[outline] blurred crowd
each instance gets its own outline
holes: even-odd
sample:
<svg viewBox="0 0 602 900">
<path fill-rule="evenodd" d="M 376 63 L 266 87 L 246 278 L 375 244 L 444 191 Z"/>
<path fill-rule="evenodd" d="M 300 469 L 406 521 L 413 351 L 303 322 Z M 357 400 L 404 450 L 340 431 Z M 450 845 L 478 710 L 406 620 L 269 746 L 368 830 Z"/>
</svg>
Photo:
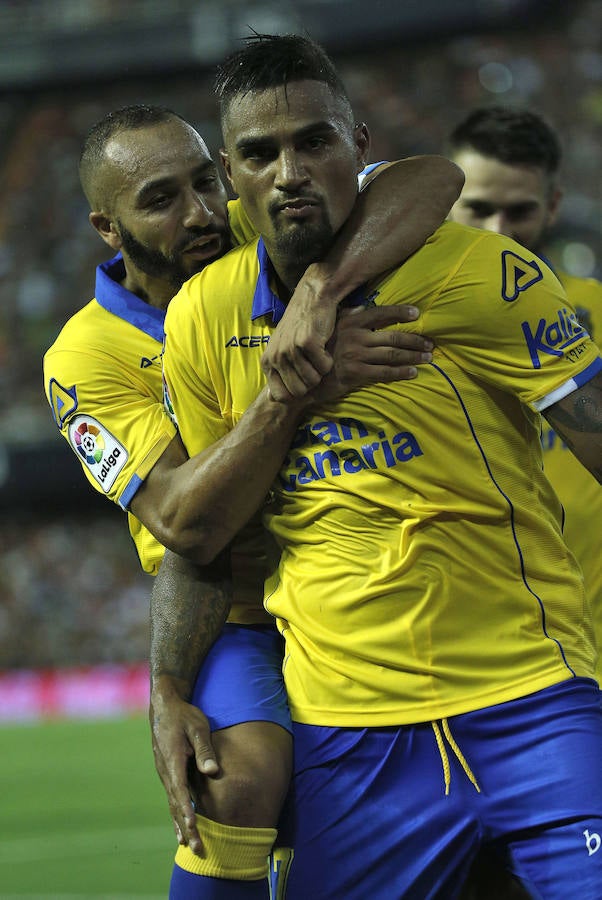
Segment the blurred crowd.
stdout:
<svg viewBox="0 0 602 900">
<path fill-rule="evenodd" d="M 34 520 L 27 515 L 0 519 L 0 545 L 3 549 L 0 572 L 0 669 L 43 668 L 122 662 L 137 662 L 147 659 L 151 577 L 143 575 L 137 566 L 134 548 L 127 533 L 125 519 L 118 515 L 100 516 L 93 520 L 81 515 L 50 517 L 38 514 Z"/>
<path fill-rule="evenodd" d="M 161 103 L 178 111 L 200 130 L 214 154 L 220 145 L 209 71 L 157 79 L 122 80 L 104 84 L 6 95 L 0 101 L 0 353 L 0 442 L 38 444 L 60 440 L 43 397 L 40 359 L 67 317 L 94 295 L 94 266 L 107 257 L 106 249 L 91 228 L 76 172 L 81 141 L 88 128 L 110 109 L 135 102 Z M 559 132 L 564 150 L 562 177 L 565 192 L 561 220 L 548 251 L 551 259 L 577 275 L 602 275 L 602 5 L 594 0 L 566 4 L 565 21 L 523 31 L 518 24 L 506 32 L 454 37 L 437 43 L 357 48 L 355 52 L 336 59 L 359 117 L 368 123 L 373 137 L 373 159 L 390 159 L 426 152 L 442 152 L 449 129 L 475 105 L 498 103 L 526 105 L 543 114 Z M 69 519 L 27 522 L 27 509 L 35 506 L 35 497 L 23 497 L 22 524 L 0 525 L 1 550 L 0 667 L 140 659 L 147 653 L 148 581 L 137 573 L 124 518 L 112 518 L 106 529 L 90 521 L 84 528 Z"/>
</svg>

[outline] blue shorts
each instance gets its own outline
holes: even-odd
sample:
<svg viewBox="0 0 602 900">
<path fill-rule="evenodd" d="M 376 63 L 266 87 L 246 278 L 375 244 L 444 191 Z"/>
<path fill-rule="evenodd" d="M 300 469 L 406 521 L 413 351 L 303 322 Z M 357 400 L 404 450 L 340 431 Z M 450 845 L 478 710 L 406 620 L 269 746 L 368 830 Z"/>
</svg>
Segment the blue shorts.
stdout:
<svg viewBox="0 0 602 900">
<path fill-rule="evenodd" d="M 278 724 L 290 732 L 292 728 L 289 709 L 282 675 L 283 641 L 276 628 L 271 626 L 245 626 L 227 623 L 205 659 L 194 686 L 191 702 L 202 710 L 209 721 L 212 731 L 251 721 L 266 721 Z"/>
<path fill-rule="evenodd" d="M 602 896 L 602 710 L 600 689 L 592 680 L 573 679 L 520 699 L 433 723 L 399 727 L 357 729 L 294 725 L 295 778 L 289 815 L 294 851 L 285 900 L 435 900 L 452 900 L 457 896 L 480 845 L 492 846 L 535 897 L 547 900 L 600 900 Z"/>
</svg>

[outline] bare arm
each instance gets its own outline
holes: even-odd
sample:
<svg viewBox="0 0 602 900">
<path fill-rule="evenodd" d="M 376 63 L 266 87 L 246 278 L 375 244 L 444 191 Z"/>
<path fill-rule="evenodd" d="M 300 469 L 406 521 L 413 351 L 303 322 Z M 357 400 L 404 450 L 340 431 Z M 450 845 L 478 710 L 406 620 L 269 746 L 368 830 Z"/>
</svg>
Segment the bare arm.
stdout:
<svg viewBox="0 0 602 900">
<path fill-rule="evenodd" d="M 579 461 L 602 483 L 602 373 L 598 373 L 593 379 L 586 384 L 544 411 L 543 415 L 558 434 L 562 437 Z"/>
<path fill-rule="evenodd" d="M 219 770 L 211 742 L 209 724 L 201 711 L 188 703 L 197 673 L 211 646 L 220 633 L 229 611 L 231 599 L 231 586 L 225 558 L 221 557 L 212 566 L 201 568 L 174 555 L 167 551 L 153 588 L 151 603 L 151 646 L 150 650 L 151 696 L 149 715 L 156 768 L 165 789 L 179 842 L 189 844 L 194 851 L 200 850 L 201 846 L 188 785 L 188 765 L 193 758 L 200 773 L 210 777 L 218 774 Z"/>
<path fill-rule="evenodd" d="M 206 450 L 189 460 L 179 438 L 173 440 L 132 500 L 131 511 L 168 548 L 201 564 L 209 563 L 226 545 L 262 504 L 288 449 L 304 411 L 315 399 L 310 395 L 283 403 L 273 400 L 265 388 L 231 432 Z M 338 327 L 334 369 L 322 388 L 324 400 L 339 398 L 362 385 L 416 377 L 415 364 L 430 360 L 430 345 L 420 336 L 378 329 L 406 319 L 407 308 L 395 306 L 360 310 L 342 316 Z"/>
<path fill-rule="evenodd" d="M 302 395 L 315 386 L 332 365 L 332 358 L 325 347 L 334 330 L 338 303 L 354 289 L 401 263 L 419 248 L 444 220 L 463 188 L 464 174 L 454 163 L 441 156 L 422 156 L 401 160 L 376 170 L 377 174 L 360 193 L 351 215 L 339 233 L 336 241 L 325 259 L 310 266 L 296 288 L 284 316 L 263 357 L 262 364 L 272 395 L 279 399 Z"/>
</svg>

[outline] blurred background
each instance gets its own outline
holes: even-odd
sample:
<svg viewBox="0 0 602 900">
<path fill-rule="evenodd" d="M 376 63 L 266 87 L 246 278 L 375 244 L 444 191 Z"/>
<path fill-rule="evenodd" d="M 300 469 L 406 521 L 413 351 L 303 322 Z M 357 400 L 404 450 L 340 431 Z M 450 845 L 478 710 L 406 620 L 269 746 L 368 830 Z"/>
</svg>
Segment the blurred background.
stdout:
<svg viewBox="0 0 602 900">
<path fill-rule="evenodd" d="M 274 32 L 305 31 L 325 45 L 339 66 L 359 116 L 371 126 L 374 160 L 441 151 L 448 131 L 473 105 L 494 102 L 526 104 L 545 115 L 558 130 L 564 147 L 562 216 L 548 250 L 551 258 L 576 275 L 602 275 L 602 4 L 595 0 L 373 0 L 154 0 L 3 0 L 0 13 L 0 672 L 19 672 L 19 695 L 0 694 L 0 718 L 35 715 L 36 707 L 25 709 L 23 691 L 35 672 L 77 667 L 144 664 L 147 654 L 149 580 L 139 572 L 123 514 L 93 492 L 53 422 L 43 394 L 40 359 L 66 318 L 93 296 L 95 264 L 107 258 L 107 249 L 87 222 L 87 207 L 78 183 L 77 159 L 86 130 L 110 109 L 134 102 L 165 103 L 192 121 L 215 154 L 221 143 L 211 88 L 214 64 L 250 29 Z"/>
<path fill-rule="evenodd" d="M 165 898 L 174 844 L 165 800 L 155 774 L 146 720 L 149 578 L 140 572 L 123 513 L 93 491 L 53 422 L 43 392 L 41 359 L 66 319 L 93 297 L 96 264 L 108 258 L 107 250 L 87 221 L 88 209 L 78 184 L 77 163 L 82 139 L 93 122 L 116 107 L 138 102 L 166 104 L 195 124 L 215 154 L 221 142 L 211 87 L 214 65 L 251 29 L 268 32 L 305 31 L 328 49 L 340 68 L 359 117 L 371 126 L 374 160 L 440 152 L 450 128 L 476 104 L 526 104 L 549 119 L 559 132 L 564 150 L 562 215 L 547 250 L 551 260 L 576 275 L 602 277 L 602 2 L 595 0 L 297 0 L 0 0 L 0 725 L 0 797 L 0 893 L 2 900 Z"/>
</svg>

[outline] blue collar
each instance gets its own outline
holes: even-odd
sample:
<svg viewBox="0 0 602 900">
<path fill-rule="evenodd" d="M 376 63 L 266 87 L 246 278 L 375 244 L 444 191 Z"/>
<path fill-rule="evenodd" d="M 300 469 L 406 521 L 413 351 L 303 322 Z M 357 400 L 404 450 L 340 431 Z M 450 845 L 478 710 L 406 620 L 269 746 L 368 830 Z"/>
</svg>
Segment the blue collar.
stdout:
<svg viewBox="0 0 602 900">
<path fill-rule="evenodd" d="M 98 303 L 109 312 L 128 322 L 135 327 L 162 343 L 164 336 L 164 330 L 165 310 L 151 306 L 147 303 L 123 287 L 120 282 L 125 278 L 125 266 L 120 252 L 115 257 L 97 267 L 96 272 L 95 299 Z"/>
<path fill-rule="evenodd" d="M 259 263 L 259 273 L 253 299 L 251 320 L 271 314 L 274 325 L 278 323 L 284 314 L 286 306 L 272 290 L 270 286 L 270 261 L 262 238 L 260 238 L 257 247 L 257 255 Z"/>
<path fill-rule="evenodd" d="M 257 247 L 257 255 L 259 263 L 259 273 L 253 299 L 251 316 L 252 320 L 271 314 L 274 326 L 278 323 L 284 314 L 287 305 L 271 290 L 270 283 L 271 264 L 262 238 L 260 238 Z M 374 298 L 378 292 L 373 292 L 367 296 L 365 287 L 361 286 L 352 292 L 341 302 L 341 306 L 350 307 L 363 305 L 367 306 L 374 305 Z"/>
</svg>

